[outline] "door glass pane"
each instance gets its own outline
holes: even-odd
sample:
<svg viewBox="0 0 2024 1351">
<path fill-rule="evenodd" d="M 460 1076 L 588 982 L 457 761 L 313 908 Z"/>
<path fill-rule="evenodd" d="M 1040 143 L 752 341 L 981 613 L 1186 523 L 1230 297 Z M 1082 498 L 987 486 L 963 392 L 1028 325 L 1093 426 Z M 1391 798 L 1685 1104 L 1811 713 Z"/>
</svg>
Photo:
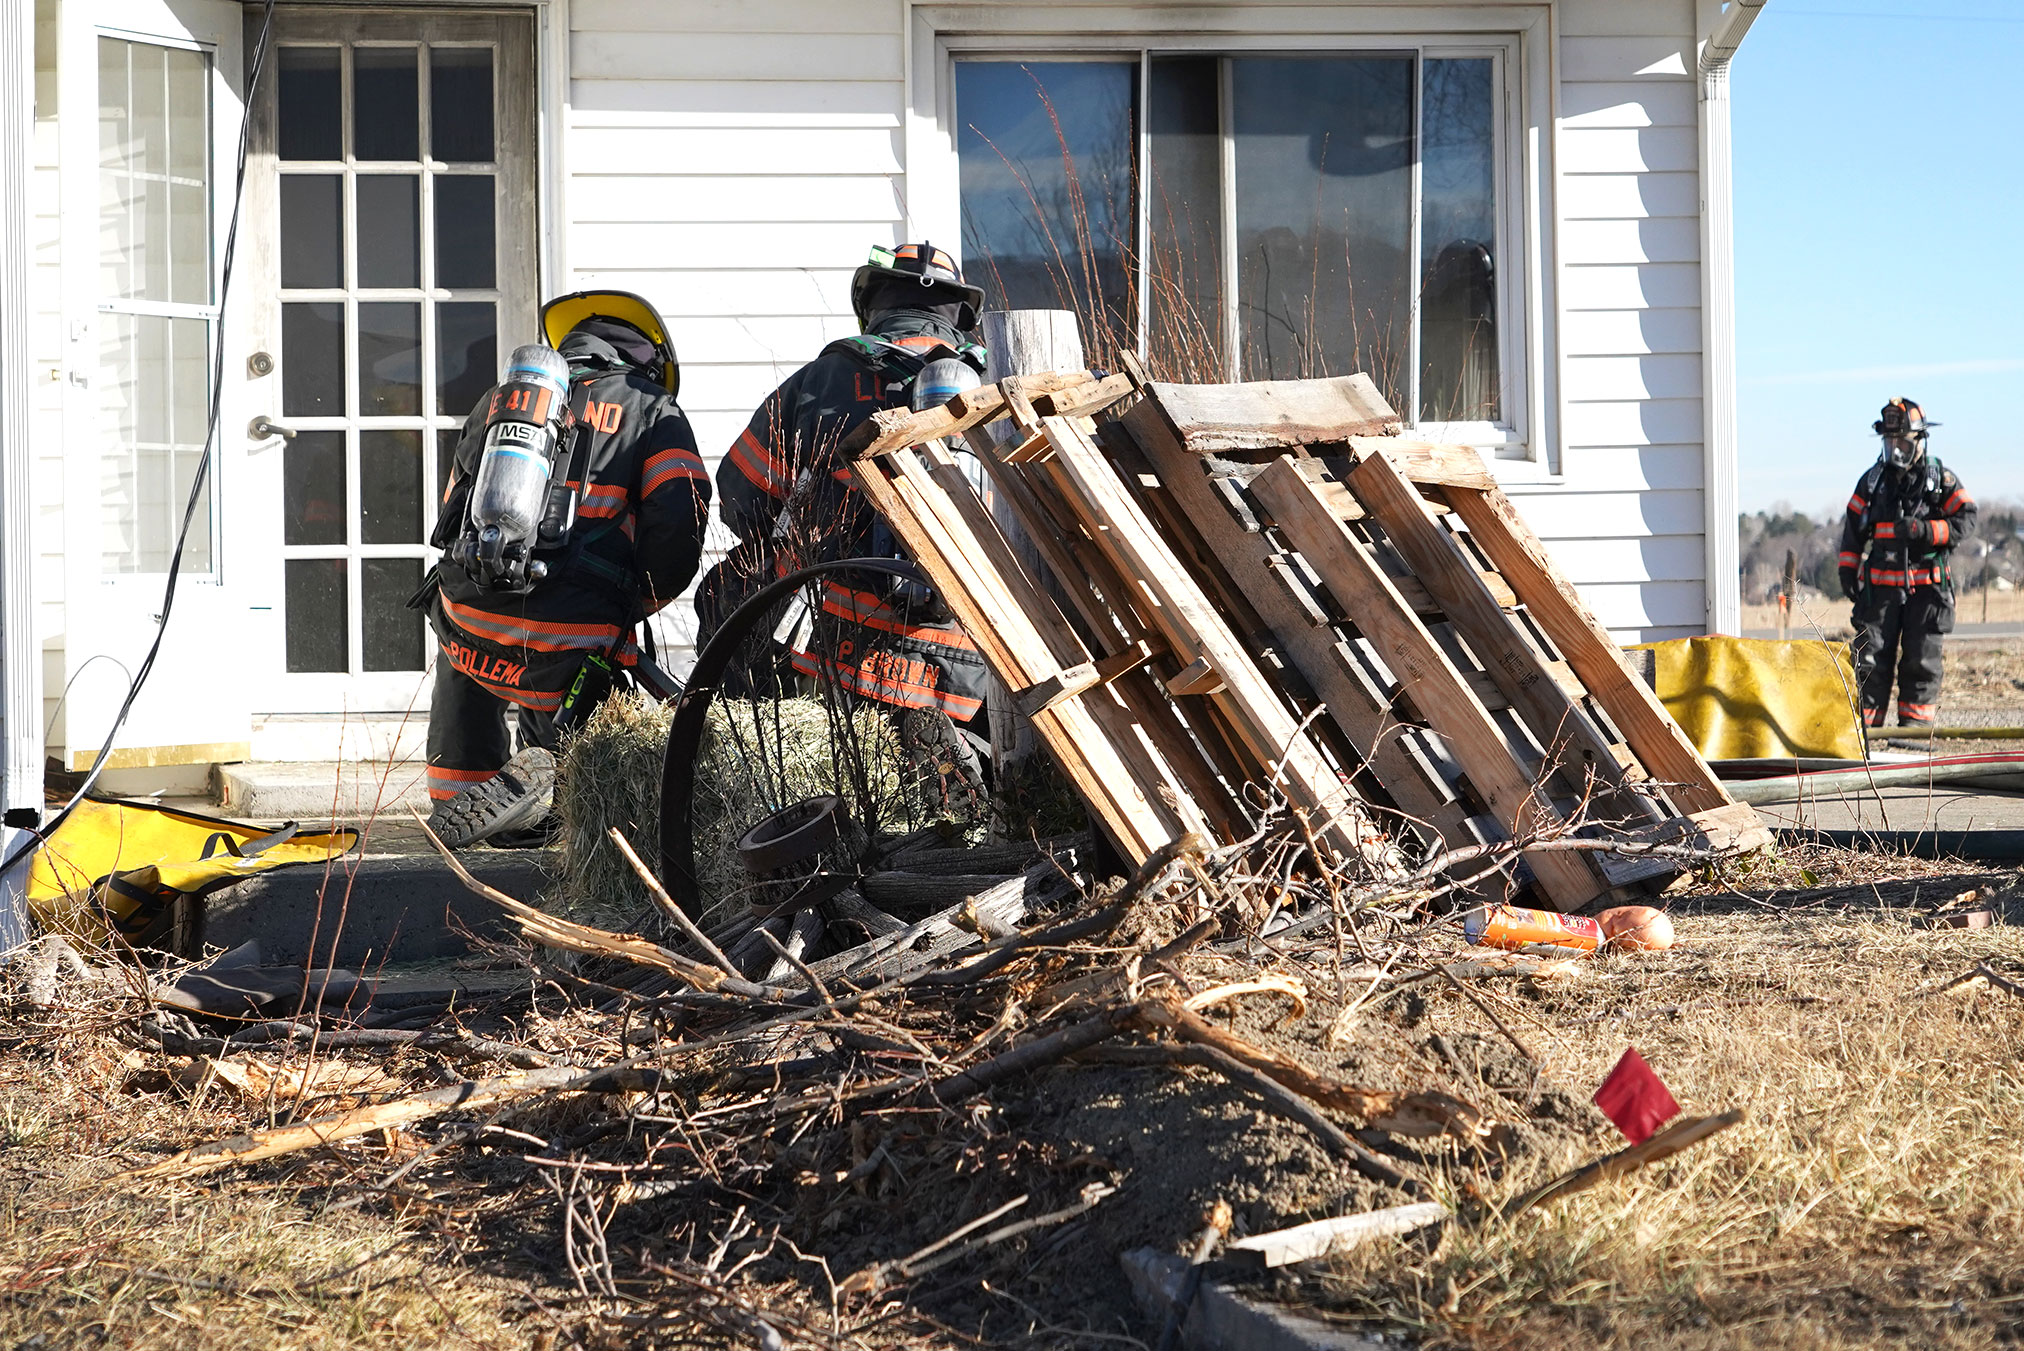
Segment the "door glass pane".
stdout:
<svg viewBox="0 0 2024 1351">
<path fill-rule="evenodd" d="M 357 160 L 419 160 L 419 134 L 418 50 L 413 47 L 359 47 L 353 49 L 353 154 Z"/>
<path fill-rule="evenodd" d="M 494 287 L 495 283 L 496 232 L 493 176 L 489 175 L 438 175 L 433 178 L 435 195 L 434 240 L 437 286 L 450 289 Z"/>
<path fill-rule="evenodd" d="M 290 302 L 282 305 L 282 399 L 284 415 L 315 416 L 340 416 L 345 412 L 344 399 L 347 365 L 344 335 L 344 304 L 337 302 Z"/>
<path fill-rule="evenodd" d="M 204 446 L 208 404 L 208 321 L 106 312 L 100 319 L 100 377 L 97 382 L 100 428 L 101 565 L 106 572 L 166 572 Z M 200 506 L 184 553 L 184 567 L 200 573 L 211 570 L 210 510 Z"/>
<path fill-rule="evenodd" d="M 418 430 L 368 430 L 360 432 L 360 537 L 363 544 L 422 544 L 423 501 L 422 432 Z"/>
<path fill-rule="evenodd" d="M 279 49 L 277 97 L 278 153 L 282 160 L 338 160 L 343 157 L 341 107 L 341 77 L 340 48 L 285 46 Z"/>
<path fill-rule="evenodd" d="M 433 47 L 430 51 L 431 81 L 431 133 L 433 158 L 449 163 L 480 163 L 494 160 L 493 93 L 493 53 L 491 48 Z"/>
<path fill-rule="evenodd" d="M 1405 56 L 1340 58 L 1238 57 L 1231 60 L 1241 379 L 1306 378 L 1365 372 L 1395 407 L 1403 407 L 1409 334 L 1413 60 Z"/>
<path fill-rule="evenodd" d="M 1226 377 L 1224 357 L 1220 60 L 1214 57 L 1173 57 L 1152 60 L 1148 106 L 1151 169 L 1147 190 L 1149 223 L 1147 355 L 1151 371 L 1161 379 L 1218 383 Z"/>
<path fill-rule="evenodd" d="M 438 413 L 460 417 L 466 415 L 481 396 L 496 382 L 499 365 L 496 311 L 494 302 L 446 302 L 437 305 L 438 378 Z"/>
<path fill-rule="evenodd" d="M 1502 420 L 1494 281 L 1495 272 L 1494 71 L 1490 58 L 1425 60 L 1425 86 L 1422 115 L 1421 418 L 1427 420 Z"/>
<path fill-rule="evenodd" d="M 203 54 L 108 38 L 99 38 L 100 288 L 101 297 L 203 305 L 211 302 L 211 218 L 209 184 L 209 60 Z"/>
<path fill-rule="evenodd" d="M 209 188 L 208 58 L 200 52 L 165 49 L 169 194 L 169 298 L 175 303 L 201 305 L 211 303 L 211 256 Z"/>
<path fill-rule="evenodd" d="M 361 561 L 361 580 L 363 668 L 368 671 L 420 671 L 425 664 L 424 617 L 421 612 L 408 610 L 405 603 L 421 585 L 423 566 L 421 560 L 406 558 L 369 558 Z"/>
<path fill-rule="evenodd" d="M 211 302 L 209 60 L 200 53 L 104 37 L 97 41 L 99 117 L 99 369 L 94 383 L 99 416 L 101 568 L 118 573 L 167 571 L 209 434 L 211 318 L 131 313 L 131 301 L 207 306 Z M 208 493 L 192 520 L 183 563 L 194 572 L 212 571 L 212 513 Z"/>
<path fill-rule="evenodd" d="M 357 265 L 359 287 L 416 287 L 420 286 L 420 224 L 419 177 L 411 175 L 360 175 L 356 179 L 359 248 Z"/>
<path fill-rule="evenodd" d="M 421 412 L 421 357 L 420 304 L 401 302 L 374 302 L 358 304 L 360 369 L 359 411 L 364 416 L 415 414 Z"/>
<path fill-rule="evenodd" d="M 346 543 L 347 496 L 344 433 L 340 431 L 304 431 L 285 443 L 283 466 L 284 508 L 284 545 L 341 545 Z"/>
<path fill-rule="evenodd" d="M 343 224 L 342 177 L 338 175 L 289 175 L 280 177 L 281 285 L 286 288 L 337 288 L 343 286 Z"/>
<path fill-rule="evenodd" d="M 347 645 L 347 560 L 341 559 L 286 560 L 284 575 L 285 636 L 286 662 L 288 672 L 346 672 L 349 668 Z"/>
<path fill-rule="evenodd" d="M 1132 266 L 1135 211 L 1133 193 L 1138 94 L 1138 63 L 1117 61 L 1057 62 L 961 61 L 956 67 L 961 203 L 966 277 L 986 290 L 985 308 L 1058 308 L 1076 312 L 1090 360 L 1106 365 L 1111 337 L 1135 344 Z"/>
</svg>

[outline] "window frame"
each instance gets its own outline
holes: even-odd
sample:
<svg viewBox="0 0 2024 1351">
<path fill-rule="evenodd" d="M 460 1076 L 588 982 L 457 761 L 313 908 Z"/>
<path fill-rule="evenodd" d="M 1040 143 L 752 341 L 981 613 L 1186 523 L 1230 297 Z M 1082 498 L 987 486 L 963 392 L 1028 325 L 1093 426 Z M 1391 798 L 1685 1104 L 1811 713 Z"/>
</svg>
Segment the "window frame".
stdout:
<svg viewBox="0 0 2024 1351">
<path fill-rule="evenodd" d="M 1138 164 L 1149 164 L 1150 130 L 1146 115 L 1151 58 L 1178 53 L 1224 56 L 1414 54 L 1416 151 L 1412 168 L 1412 267 L 1408 425 L 1417 437 L 1471 445 L 1483 451 L 1501 480 L 1547 481 L 1558 477 L 1556 361 L 1545 316 L 1553 311 L 1549 245 L 1554 219 L 1548 158 L 1552 123 L 1548 8 L 1542 4 L 1489 11 L 1428 8 L 1382 12 L 1338 5 L 1280 12 L 1161 14 L 1164 27 L 1142 29 L 1143 11 L 1121 9 L 1070 13 L 1034 5 L 991 10 L 993 28 L 979 27 L 976 12 L 957 5 L 916 5 L 909 30 L 909 106 L 906 130 L 908 228 L 938 240 L 961 240 L 955 63 L 960 60 L 1135 60 L 1139 66 Z M 1421 130 L 1425 59 L 1490 57 L 1499 87 L 1496 130 L 1497 292 L 1502 423 L 1416 421 L 1420 367 Z M 1225 235 L 1229 241 L 1231 132 L 1226 88 L 1223 109 Z M 1149 204 L 1140 179 L 1135 227 L 1144 240 Z M 1147 250 L 1140 249 L 1138 287 L 1143 297 Z M 1141 303 L 1138 336 L 1143 351 L 1148 314 Z M 1226 334 L 1237 322 L 1233 303 L 1223 317 Z M 1225 341 L 1228 360 L 1236 360 L 1237 344 Z"/>
</svg>

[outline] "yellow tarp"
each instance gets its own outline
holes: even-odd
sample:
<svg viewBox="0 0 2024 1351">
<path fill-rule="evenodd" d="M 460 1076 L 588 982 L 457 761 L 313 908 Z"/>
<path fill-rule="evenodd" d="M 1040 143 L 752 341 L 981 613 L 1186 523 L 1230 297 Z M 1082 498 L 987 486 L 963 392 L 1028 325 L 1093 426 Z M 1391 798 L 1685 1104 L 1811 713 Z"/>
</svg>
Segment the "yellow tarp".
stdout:
<svg viewBox="0 0 2024 1351">
<path fill-rule="evenodd" d="M 1764 640 L 1715 635 L 1639 645 L 1654 654 L 1654 689 L 1665 706 L 1707 760 L 1806 757 L 1863 759 L 1866 744 L 1855 714 L 1855 680 L 1848 645 L 1814 640 Z"/>
<path fill-rule="evenodd" d="M 320 864 L 350 851 L 360 836 L 355 829 L 300 834 L 292 822 L 277 830 L 163 808 L 155 804 L 86 798 L 36 851 L 28 878 L 27 901 L 39 924 L 59 932 L 96 941 L 115 931 L 130 944 L 150 942 L 165 928 L 177 897 L 197 897 L 262 871 L 293 864 Z"/>
</svg>

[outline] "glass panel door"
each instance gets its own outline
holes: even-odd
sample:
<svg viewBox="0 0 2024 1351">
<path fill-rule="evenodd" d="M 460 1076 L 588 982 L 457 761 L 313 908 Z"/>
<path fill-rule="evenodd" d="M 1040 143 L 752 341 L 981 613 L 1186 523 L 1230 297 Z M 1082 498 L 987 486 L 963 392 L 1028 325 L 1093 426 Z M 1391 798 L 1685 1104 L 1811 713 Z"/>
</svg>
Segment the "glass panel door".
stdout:
<svg viewBox="0 0 2024 1351">
<path fill-rule="evenodd" d="M 57 12 L 57 185 L 63 207 L 58 237 L 61 316 L 50 339 L 62 350 L 61 510 L 50 524 L 61 530 L 61 630 L 53 647 L 51 748 L 70 768 L 87 768 L 110 737 L 113 768 L 191 765 L 243 756 L 251 730 L 243 684 L 218 657 L 220 635 L 244 630 L 251 556 L 242 549 L 244 514 L 233 506 L 246 481 L 244 381 L 217 383 L 216 363 L 243 324 L 243 305 L 221 310 L 226 230 L 231 214 L 242 114 L 244 9 L 223 0 L 96 0 Z M 160 635 L 149 674 L 115 738 L 112 726 Z M 167 580 L 187 511 L 190 517 L 172 607 L 165 607 Z"/>
<path fill-rule="evenodd" d="M 503 79 L 508 66 L 531 65 L 531 27 L 516 19 L 422 14 L 337 16 L 296 12 L 278 34 L 275 86 L 262 129 L 271 152 L 277 421 L 295 433 L 278 451 L 280 667 L 289 679 L 274 709 L 407 708 L 432 653 L 422 613 L 405 608 L 427 569 L 439 492 L 466 413 L 495 379 L 504 342 L 526 341 L 533 331 L 532 82 Z M 526 130 L 509 142 L 501 128 Z"/>
</svg>

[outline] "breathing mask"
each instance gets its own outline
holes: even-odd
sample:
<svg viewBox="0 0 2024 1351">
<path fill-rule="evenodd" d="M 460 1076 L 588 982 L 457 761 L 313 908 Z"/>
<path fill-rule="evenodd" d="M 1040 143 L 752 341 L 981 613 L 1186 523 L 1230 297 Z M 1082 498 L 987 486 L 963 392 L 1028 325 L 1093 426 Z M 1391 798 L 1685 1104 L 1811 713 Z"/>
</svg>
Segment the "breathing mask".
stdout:
<svg viewBox="0 0 2024 1351">
<path fill-rule="evenodd" d="M 1872 429 L 1884 440 L 1879 459 L 1895 470 L 1906 471 L 1916 467 L 1924 458 L 1929 429 L 1940 424 L 1926 421 L 1919 403 L 1900 397 L 1885 405 Z"/>
</svg>

